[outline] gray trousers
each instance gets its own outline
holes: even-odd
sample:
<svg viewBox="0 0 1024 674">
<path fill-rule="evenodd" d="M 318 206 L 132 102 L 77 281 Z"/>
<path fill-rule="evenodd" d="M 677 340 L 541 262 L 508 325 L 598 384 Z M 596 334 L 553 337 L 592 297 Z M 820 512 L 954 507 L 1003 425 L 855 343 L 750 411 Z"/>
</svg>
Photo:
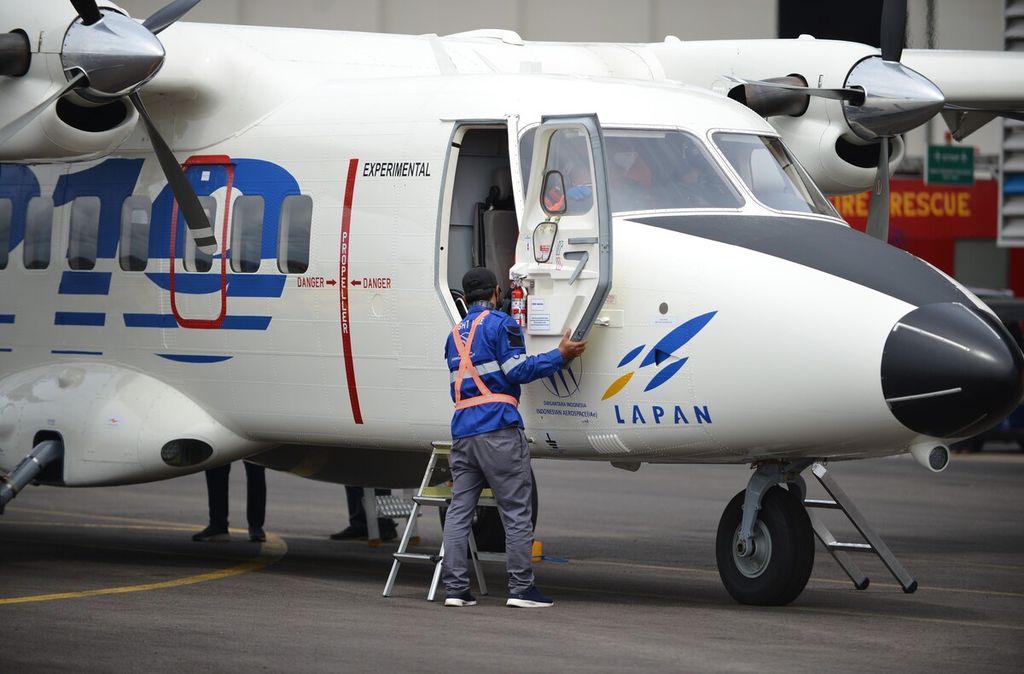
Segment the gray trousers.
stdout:
<svg viewBox="0 0 1024 674">
<path fill-rule="evenodd" d="M 493 490 L 506 534 L 506 561 L 510 593 L 524 592 L 535 583 L 531 560 L 533 535 L 531 504 L 532 482 L 528 444 L 522 430 L 513 427 L 455 440 L 450 456 L 451 473 L 453 478 L 453 497 L 445 519 L 444 533 L 443 582 L 448 593 L 459 593 L 469 589 L 468 554 L 468 536 L 477 502 L 485 482 Z"/>
</svg>

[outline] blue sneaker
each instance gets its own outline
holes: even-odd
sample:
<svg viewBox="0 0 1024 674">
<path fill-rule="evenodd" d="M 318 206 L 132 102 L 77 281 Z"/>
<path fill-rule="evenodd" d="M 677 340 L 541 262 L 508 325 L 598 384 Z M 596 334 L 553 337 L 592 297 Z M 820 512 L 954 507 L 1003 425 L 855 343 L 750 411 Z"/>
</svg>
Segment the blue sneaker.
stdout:
<svg viewBox="0 0 1024 674">
<path fill-rule="evenodd" d="M 541 594 L 534 584 L 522 593 L 510 593 L 506 605 L 511 607 L 528 608 L 550 607 L 554 604 L 553 600 Z"/>
<path fill-rule="evenodd" d="M 447 593 L 443 606 L 460 607 L 473 606 L 477 604 L 477 600 L 468 589 L 460 593 Z"/>
</svg>

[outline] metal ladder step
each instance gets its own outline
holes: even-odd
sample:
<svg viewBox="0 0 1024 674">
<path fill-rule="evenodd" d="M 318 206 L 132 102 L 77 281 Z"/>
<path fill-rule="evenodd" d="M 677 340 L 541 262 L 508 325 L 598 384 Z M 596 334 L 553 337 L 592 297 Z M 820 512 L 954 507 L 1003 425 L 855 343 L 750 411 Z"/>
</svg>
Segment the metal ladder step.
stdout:
<svg viewBox="0 0 1024 674">
<path fill-rule="evenodd" d="M 870 580 L 853 561 L 848 552 L 873 552 L 878 556 L 889 571 L 897 580 L 905 593 L 913 593 L 917 588 L 917 582 L 896 558 L 892 552 L 876 532 L 868 524 L 865 518 L 829 473 L 827 468 L 822 463 L 814 463 L 811 467 L 811 472 L 833 500 L 804 499 L 804 504 L 815 534 L 854 584 L 859 591 L 868 588 Z M 839 542 L 814 511 L 816 509 L 837 509 L 842 511 L 867 543 L 849 543 Z"/>
<path fill-rule="evenodd" d="M 393 554 L 394 559 L 401 562 L 412 563 L 420 563 L 432 565 L 435 564 L 441 560 L 439 556 L 435 554 L 397 552 Z"/>
</svg>

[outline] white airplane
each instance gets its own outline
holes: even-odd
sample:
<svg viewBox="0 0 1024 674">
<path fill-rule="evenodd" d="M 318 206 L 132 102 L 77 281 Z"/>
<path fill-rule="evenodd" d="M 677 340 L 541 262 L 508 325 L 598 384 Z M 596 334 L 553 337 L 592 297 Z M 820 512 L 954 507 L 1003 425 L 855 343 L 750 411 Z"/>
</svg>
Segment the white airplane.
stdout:
<svg viewBox="0 0 1024 674">
<path fill-rule="evenodd" d="M 644 463 L 746 463 L 756 468 L 750 483 L 726 508 L 719 528 L 718 563 L 727 590 L 741 603 L 786 604 L 801 593 L 814 562 L 813 525 L 803 506 L 801 472 L 824 461 L 911 453 L 934 470 L 946 466 L 946 443 L 997 424 L 1022 398 L 1024 356 L 979 299 L 927 263 L 847 227 L 818 188 L 842 192 L 887 185 L 888 170 L 902 155 L 901 134 L 942 110 L 962 134 L 996 115 L 1024 108 L 1024 54 L 905 54 L 928 78 L 899 63 L 904 7 L 888 20 L 882 53 L 864 45 L 806 39 L 637 45 L 526 43 L 509 31 L 478 31 L 443 38 L 174 23 L 199 0 L 177 0 L 140 24 L 107 2 L 39 0 L 0 8 L 0 88 L 0 438 L 0 508 L 30 481 L 77 488 L 173 478 L 246 457 L 311 479 L 393 487 L 418 485 L 431 441 L 448 438 L 451 407 L 441 345 L 461 313 L 460 278 L 473 265 L 485 265 L 528 294 L 523 322 L 529 352 L 551 349 L 566 329 L 590 338 L 588 351 L 557 377 L 525 387 L 521 408 L 536 457 L 599 461 L 634 470 Z M 871 226 L 884 239 L 887 199 L 875 199 Z"/>
</svg>

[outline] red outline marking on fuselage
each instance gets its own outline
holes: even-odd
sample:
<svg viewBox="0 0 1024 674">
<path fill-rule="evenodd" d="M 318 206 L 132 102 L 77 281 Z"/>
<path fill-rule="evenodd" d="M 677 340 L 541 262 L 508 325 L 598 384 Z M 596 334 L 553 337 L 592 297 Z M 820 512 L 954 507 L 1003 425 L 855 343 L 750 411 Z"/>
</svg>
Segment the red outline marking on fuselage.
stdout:
<svg viewBox="0 0 1024 674">
<path fill-rule="evenodd" d="M 224 166 L 227 172 L 227 179 L 221 245 L 221 286 L 220 295 L 221 303 L 219 315 L 212 319 L 191 319 L 184 317 L 179 313 L 176 302 L 175 283 L 176 251 L 176 234 L 178 223 L 178 202 L 172 199 L 172 207 L 170 237 L 170 274 L 169 278 L 171 309 L 176 321 L 181 328 L 198 329 L 219 329 L 225 320 L 227 312 L 226 292 L 227 280 L 227 242 L 229 213 L 231 205 L 231 194 L 233 183 L 234 165 L 228 155 L 198 155 L 189 158 L 183 165 L 183 171 L 193 166 L 211 165 Z"/>
<path fill-rule="evenodd" d="M 351 343 L 348 295 L 348 274 L 350 247 L 349 239 L 354 188 L 359 163 L 359 159 L 351 159 L 346 183 L 339 249 L 339 301 L 341 332 L 345 369 L 353 417 L 356 424 L 363 424 L 357 389 Z"/>
</svg>

